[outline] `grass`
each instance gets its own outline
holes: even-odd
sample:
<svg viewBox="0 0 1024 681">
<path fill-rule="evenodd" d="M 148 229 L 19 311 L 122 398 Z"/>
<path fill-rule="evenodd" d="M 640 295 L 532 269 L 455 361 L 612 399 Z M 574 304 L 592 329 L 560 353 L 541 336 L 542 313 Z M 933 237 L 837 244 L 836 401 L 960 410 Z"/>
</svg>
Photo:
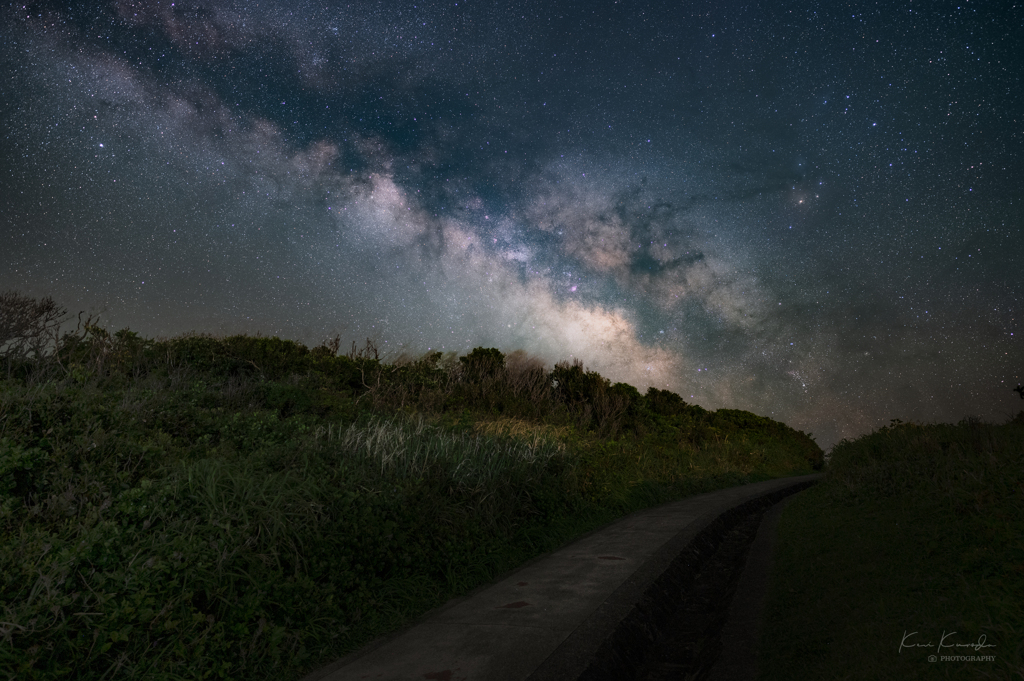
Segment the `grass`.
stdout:
<svg viewBox="0 0 1024 681">
<path fill-rule="evenodd" d="M 1024 677 L 1024 412 L 1006 425 L 989 425 L 970 418 L 957 425 L 897 424 L 834 448 L 824 482 L 800 494 L 785 510 L 778 529 L 778 544 L 761 646 L 762 679 L 1019 679 Z M 995 656 L 994 661 L 928 661 L 930 656 Z M 945 633 L 947 648 L 937 649 Z"/>
<path fill-rule="evenodd" d="M 296 679 L 442 603 L 625 513 L 700 492 L 811 470 L 823 454 L 810 437 L 769 419 L 734 410 L 707 411 L 665 390 L 640 393 L 630 386 L 610 382 L 579 364 L 559 364 L 550 370 L 525 354 L 478 348 L 464 357 L 428 355 L 382 362 L 371 343 L 341 356 L 337 340 L 312 349 L 278 338 L 187 336 L 164 340 L 144 339 L 126 329 L 113 334 L 89 323 L 46 346 L 28 332 L 14 342 L 0 338 L 7 378 L 0 380 L 0 678 L 19 679 Z M 53 320 L 53 306 L 42 306 L 47 325 Z"/>
</svg>

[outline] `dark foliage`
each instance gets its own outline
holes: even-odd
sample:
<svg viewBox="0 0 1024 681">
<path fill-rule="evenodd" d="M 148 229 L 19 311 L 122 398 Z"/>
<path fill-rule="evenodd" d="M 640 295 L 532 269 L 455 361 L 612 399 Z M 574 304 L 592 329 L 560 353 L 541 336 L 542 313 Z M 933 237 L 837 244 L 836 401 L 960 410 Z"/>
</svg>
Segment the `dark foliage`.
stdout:
<svg viewBox="0 0 1024 681">
<path fill-rule="evenodd" d="M 169 339 L 146 339 L 125 328 L 112 334 L 88 318 L 58 338 L 53 305 L 26 306 L 53 344 L 35 346 L 0 383 L 0 672 L 20 678 L 139 676 L 170 679 L 202 673 L 211 678 L 296 676 L 299 670 L 347 650 L 569 538 L 566 527 L 589 529 L 622 513 L 708 489 L 805 470 L 820 452 L 810 438 L 770 419 L 735 410 L 707 411 L 667 391 L 614 384 L 577 362 L 557 364 L 552 371 L 527 354 L 480 347 L 462 357 L 434 352 L 387 363 L 371 341 L 340 356 L 338 337 L 313 348 L 278 338 L 189 334 Z"/>
<path fill-rule="evenodd" d="M 38 300 L 22 295 L 16 291 L 0 292 L 0 355 L 5 361 L 8 378 L 16 368 L 23 365 L 30 360 L 37 360 L 43 356 L 47 348 L 55 343 L 60 325 L 65 321 L 67 311 L 48 296 Z"/>
</svg>

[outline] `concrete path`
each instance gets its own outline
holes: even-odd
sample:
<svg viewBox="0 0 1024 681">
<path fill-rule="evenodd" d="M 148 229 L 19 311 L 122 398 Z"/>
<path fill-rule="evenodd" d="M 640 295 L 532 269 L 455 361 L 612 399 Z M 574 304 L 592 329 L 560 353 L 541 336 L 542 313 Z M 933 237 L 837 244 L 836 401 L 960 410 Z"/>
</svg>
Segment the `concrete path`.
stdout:
<svg viewBox="0 0 1024 681">
<path fill-rule="evenodd" d="M 817 481 L 821 474 L 773 480 L 716 491 L 634 513 L 531 562 L 496 583 L 484 586 L 431 612 L 415 624 L 309 675 L 302 681 L 557 681 L 628 678 L 674 606 L 667 594 L 684 586 L 738 518 L 769 506 Z"/>
</svg>

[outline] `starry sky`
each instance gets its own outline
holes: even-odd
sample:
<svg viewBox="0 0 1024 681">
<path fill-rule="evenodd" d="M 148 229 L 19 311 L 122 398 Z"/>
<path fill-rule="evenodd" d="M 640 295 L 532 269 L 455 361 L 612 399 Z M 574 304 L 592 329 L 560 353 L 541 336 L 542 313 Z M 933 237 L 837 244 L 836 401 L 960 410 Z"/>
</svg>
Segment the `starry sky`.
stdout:
<svg viewBox="0 0 1024 681">
<path fill-rule="evenodd" d="M 525 350 L 549 363 L 575 357 L 612 380 L 670 389 L 707 408 L 744 408 L 812 433 L 823 448 L 889 423 L 889 419 L 954 422 L 970 414 L 1001 422 L 1024 405 L 1010 389 L 1023 380 L 1024 4 L 956 0 L 849 2 L 406 0 L 105 0 L 5 4 L 0 14 L 0 288 L 53 297 L 71 310 L 99 312 L 106 325 L 161 337 L 188 331 L 277 335 L 313 344 L 338 334 L 344 343 L 371 337 L 392 357 L 434 349 L 463 352 L 477 346 Z"/>
</svg>

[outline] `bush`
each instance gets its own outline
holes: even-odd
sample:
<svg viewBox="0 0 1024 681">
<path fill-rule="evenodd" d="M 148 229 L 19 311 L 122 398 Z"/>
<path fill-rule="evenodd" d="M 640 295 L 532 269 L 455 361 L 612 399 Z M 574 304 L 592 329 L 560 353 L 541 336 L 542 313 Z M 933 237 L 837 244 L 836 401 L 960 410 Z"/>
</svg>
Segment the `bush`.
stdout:
<svg viewBox="0 0 1024 681">
<path fill-rule="evenodd" d="M 4 360 L 8 377 L 18 368 L 32 361 L 37 362 L 43 359 L 55 343 L 60 326 L 66 319 L 67 310 L 60 306 L 51 297 L 45 297 L 38 301 L 12 290 L 0 292 L 0 356 Z"/>
<path fill-rule="evenodd" d="M 339 357 L 337 338 L 313 349 L 277 338 L 189 334 L 166 340 L 148 340 L 125 328 L 112 334 L 86 319 L 48 355 L 0 384 L 0 675 L 25 679 L 131 677 L 297 677 L 301 668 L 338 656 L 438 604 L 619 514 L 722 486 L 805 470 L 807 436 L 747 412 L 708 412 L 666 391 L 640 392 L 574 364 L 560 363 L 551 373 L 527 354 L 478 347 L 462 358 L 435 353 L 383 363 L 372 343 Z"/>
</svg>

